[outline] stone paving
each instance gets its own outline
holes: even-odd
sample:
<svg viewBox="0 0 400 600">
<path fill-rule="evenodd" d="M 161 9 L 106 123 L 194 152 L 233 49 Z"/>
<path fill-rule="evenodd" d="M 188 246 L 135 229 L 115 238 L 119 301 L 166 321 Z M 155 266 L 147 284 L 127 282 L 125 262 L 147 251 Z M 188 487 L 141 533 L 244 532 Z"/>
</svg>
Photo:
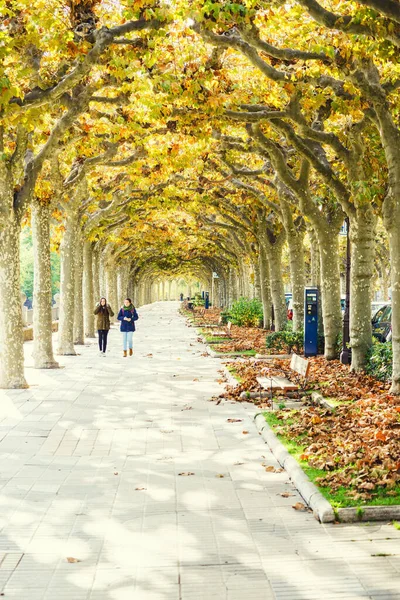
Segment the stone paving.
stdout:
<svg viewBox="0 0 400 600">
<path fill-rule="evenodd" d="M 80 357 L 61 357 L 62 370 L 36 372 L 31 365 L 32 344 L 26 343 L 28 390 L 2 391 L 0 401 L 0 595 L 17 600 L 308 600 L 400 599 L 400 532 L 388 524 L 321 526 L 310 513 L 296 511 L 291 506 L 300 499 L 285 473 L 266 472 L 263 464 L 278 466 L 252 424 L 255 408 L 249 404 L 219 403 L 209 401 L 220 389 L 219 361 L 202 355 L 205 348 L 196 341 L 196 334 L 177 313 L 178 303 L 166 302 L 140 308 L 133 358 L 122 358 L 120 335 L 115 327 L 110 334 L 110 350 L 106 358 L 99 357 L 94 341 L 78 349 Z M 231 418 L 243 421 L 229 424 Z"/>
</svg>

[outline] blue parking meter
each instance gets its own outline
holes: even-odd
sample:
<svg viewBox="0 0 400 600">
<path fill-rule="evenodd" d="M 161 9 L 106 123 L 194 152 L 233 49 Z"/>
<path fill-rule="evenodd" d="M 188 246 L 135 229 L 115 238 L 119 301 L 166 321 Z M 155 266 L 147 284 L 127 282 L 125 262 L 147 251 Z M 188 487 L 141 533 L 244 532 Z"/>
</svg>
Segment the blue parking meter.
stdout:
<svg viewBox="0 0 400 600">
<path fill-rule="evenodd" d="M 205 308 L 208 309 L 209 307 L 209 292 L 205 292 Z"/>
<path fill-rule="evenodd" d="M 315 287 L 305 287 L 305 310 L 304 333 L 304 355 L 308 357 L 317 355 L 318 347 L 318 289 Z"/>
</svg>

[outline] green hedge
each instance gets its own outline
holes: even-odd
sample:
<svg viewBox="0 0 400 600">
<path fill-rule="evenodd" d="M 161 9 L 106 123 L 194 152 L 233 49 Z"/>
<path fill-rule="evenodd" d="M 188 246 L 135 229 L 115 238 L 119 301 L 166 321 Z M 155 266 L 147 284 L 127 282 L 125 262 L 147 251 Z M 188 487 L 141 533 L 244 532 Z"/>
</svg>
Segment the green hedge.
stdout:
<svg viewBox="0 0 400 600">
<path fill-rule="evenodd" d="M 235 325 L 247 327 L 257 327 L 263 318 L 263 312 L 262 303 L 257 299 L 240 298 L 238 301 L 233 304 L 229 311 L 230 320 Z"/>
<path fill-rule="evenodd" d="M 366 372 L 381 381 L 389 381 L 392 377 L 392 363 L 393 357 L 392 342 L 387 342 L 383 343 L 375 341 L 369 351 L 367 357 Z"/>
</svg>

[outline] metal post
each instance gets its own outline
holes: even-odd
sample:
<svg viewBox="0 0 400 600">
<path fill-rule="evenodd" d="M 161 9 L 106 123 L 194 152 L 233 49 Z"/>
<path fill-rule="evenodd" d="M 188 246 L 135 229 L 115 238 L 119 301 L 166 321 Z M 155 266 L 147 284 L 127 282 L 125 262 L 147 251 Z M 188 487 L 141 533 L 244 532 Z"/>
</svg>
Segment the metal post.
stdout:
<svg viewBox="0 0 400 600">
<path fill-rule="evenodd" d="M 348 346 L 350 339 L 350 285 L 351 255 L 350 257 L 350 235 L 349 237 L 350 224 L 349 217 L 345 217 L 345 221 L 347 228 L 347 237 L 346 260 L 346 290 L 345 311 L 343 321 L 343 342 L 342 351 L 340 355 L 340 360 L 342 364 L 351 364 L 351 350 Z"/>
</svg>

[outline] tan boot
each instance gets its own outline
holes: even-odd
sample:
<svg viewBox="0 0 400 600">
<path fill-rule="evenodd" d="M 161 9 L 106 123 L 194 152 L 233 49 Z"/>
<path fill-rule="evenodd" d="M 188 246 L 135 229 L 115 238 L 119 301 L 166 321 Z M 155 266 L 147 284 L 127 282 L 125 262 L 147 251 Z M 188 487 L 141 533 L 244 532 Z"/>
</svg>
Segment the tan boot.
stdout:
<svg viewBox="0 0 400 600">
<path fill-rule="evenodd" d="M 123 352 L 123 356 L 126 357 L 127 357 L 127 352 L 125 349 Z"/>
<path fill-rule="evenodd" d="M 132 356 L 133 354 L 133 350 L 131 347 L 129 350 L 129 356 Z"/>
</svg>

